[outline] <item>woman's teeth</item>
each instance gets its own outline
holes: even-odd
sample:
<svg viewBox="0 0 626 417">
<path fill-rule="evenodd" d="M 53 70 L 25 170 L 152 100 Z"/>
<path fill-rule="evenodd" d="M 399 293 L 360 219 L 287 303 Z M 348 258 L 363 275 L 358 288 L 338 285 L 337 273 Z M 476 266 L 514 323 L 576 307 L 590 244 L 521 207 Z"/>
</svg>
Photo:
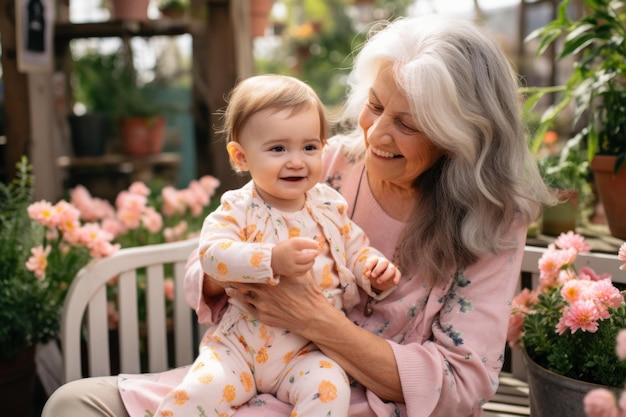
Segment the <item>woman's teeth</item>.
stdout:
<svg viewBox="0 0 626 417">
<path fill-rule="evenodd" d="M 376 155 L 380 157 L 387 158 L 392 158 L 396 156 L 393 153 L 387 152 L 373 148 L 372 147 L 372 152 Z"/>
</svg>

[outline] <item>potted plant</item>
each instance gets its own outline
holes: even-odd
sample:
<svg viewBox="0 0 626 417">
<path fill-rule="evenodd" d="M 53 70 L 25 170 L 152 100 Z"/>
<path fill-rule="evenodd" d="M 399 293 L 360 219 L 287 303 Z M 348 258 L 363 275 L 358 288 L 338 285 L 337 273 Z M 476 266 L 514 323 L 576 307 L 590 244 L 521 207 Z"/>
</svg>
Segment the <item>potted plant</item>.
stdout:
<svg viewBox="0 0 626 417">
<path fill-rule="evenodd" d="M 111 132 L 111 117 L 117 106 L 118 98 L 111 93 L 115 80 L 111 77 L 117 61 L 113 55 L 101 54 L 94 50 L 89 50 L 85 54 L 73 57 L 73 70 L 70 78 L 75 108 L 68 118 L 71 130 L 71 139 L 75 156 L 97 156 L 105 153 L 109 136 Z"/>
<path fill-rule="evenodd" d="M 543 133 L 570 104 L 574 105 L 574 123 L 583 125 L 573 138 L 586 148 L 600 198 L 603 203 L 610 231 L 615 237 L 626 238 L 626 217 L 622 215 L 626 204 L 626 132 L 626 46 L 625 40 L 626 28 L 626 2 L 619 0 L 582 0 L 585 9 L 581 17 L 575 20 L 567 17 L 571 0 L 564 0 L 559 5 L 556 19 L 531 33 L 529 39 L 539 38 L 538 55 L 542 54 L 550 45 L 563 39 L 557 59 L 569 58 L 573 60 L 572 72 L 565 85 L 534 89 L 535 95 L 529 99 L 537 102 L 537 97 L 547 93 L 561 93 L 557 103 L 545 110 L 537 138 Z"/>
<path fill-rule="evenodd" d="M 24 156 L 17 165 L 16 178 L 8 184 L 0 182 L 0 280 L 0 324 L 0 382 L 0 400 L 16 410 L 4 410 L 10 415 L 21 415 L 32 407 L 32 390 L 35 372 L 34 359 L 35 345 L 56 339 L 59 326 L 60 314 L 68 284 L 79 269 L 86 264 L 96 251 L 89 248 L 87 242 L 78 238 L 78 215 L 73 220 L 69 214 L 73 212 L 71 206 L 62 202 L 42 208 L 39 203 L 32 203 L 32 189 L 33 185 L 32 168 Z M 70 235 L 59 232 L 74 225 L 74 239 L 63 239 Z M 43 210 L 31 210 L 38 205 Z"/>
<path fill-rule="evenodd" d="M 189 6 L 188 0 L 161 0 L 158 5 L 159 12 L 165 17 L 174 19 L 178 19 L 183 18 Z"/>
<path fill-rule="evenodd" d="M 581 214 L 586 207 L 590 205 L 591 193 L 588 177 L 588 164 L 584 153 L 580 149 L 577 143 L 569 140 L 560 151 L 555 153 L 549 153 L 537 160 L 539 170 L 546 184 L 554 189 L 559 201 L 556 205 L 544 207 L 542 219 L 542 233 L 548 235 L 557 236 L 570 230 L 575 230 Z"/>
<path fill-rule="evenodd" d="M 45 290 L 45 283 L 39 281 L 26 269 L 25 264 L 29 255 L 29 249 L 35 241 L 37 234 L 34 226 L 28 216 L 26 210 L 31 201 L 32 187 L 31 167 L 24 158 L 17 166 L 15 179 L 10 183 L 0 182 L 0 243 L 3 249 L 0 253 L 0 302 L 2 306 L 0 314 L 0 373 L 3 381 L 12 381 L 12 388 L 3 383 L 0 392 L 3 399 L 5 394 L 10 397 L 3 403 L 16 408 L 16 413 L 6 412 L 16 415 L 32 409 L 32 392 L 35 374 L 34 355 L 34 346 L 40 342 L 45 342 L 54 336 L 57 328 L 57 306 L 47 302 L 48 296 Z M 15 376 L 10 375 L 10 370 L 14 370 Z"/>
<path fill-rule="evenodd" d="M 177 106 L 157 100 L 157 84 L 141 82 L 138 78 L 131 58 L 121 49 L 111 54 L 106 54 L 94 51 L 76 60 L 77 68 L 76 78 L 78 89 L 77 97 L 94 108 L 98 108 L 107 113 L 119 137 L 122 150 L 126 153 L 132 155 L 143 155 L 161 152 L 165 131 L 165 115 L 178 110 Z"/>
<path fill-rule="evenodd" d="M 512 303 L 507 339 L 511 348 L 522 348 L 525 354 L 531 399 L 531 414 L 535 417 L 572 417 L 583 416 L 583 397 L 589 390 L 602 386 L 617 389 L 623 386 L 626 375 L 626 363 L 618 361 L 615 351 L 615 338 L 619 331 L 626 326 L 626 307 L 621 291 L 613 285 L 609 273 L 599 274 L 588 267 L 576 268 L 574 263 L 579 252 L 589 252 L 589 247 L 583 237 L 572 232 L 560 235 L 539 260 L 540 280 L 538 287 L 532 291 L 525 289 L 516 296 Z M 626 261 L 626 242 L 618 251 L 618 258 Z"/>
</svg>

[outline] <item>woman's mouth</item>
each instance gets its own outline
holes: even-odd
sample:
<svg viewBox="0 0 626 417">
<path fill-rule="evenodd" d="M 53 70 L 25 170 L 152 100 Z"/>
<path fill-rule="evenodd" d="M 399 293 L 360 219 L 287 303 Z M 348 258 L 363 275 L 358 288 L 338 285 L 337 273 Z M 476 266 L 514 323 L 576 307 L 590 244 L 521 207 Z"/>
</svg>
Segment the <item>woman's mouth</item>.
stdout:
<svg viewBox="0 0 626 417">
<path fill-rule="evenodd" d="M 397 158 L 401 157 L 401 155 L 396 155 L 392 153 L 381 150 L 371 147 L 371 151 L 377 156 L 390 159 Z"/>
</svg>

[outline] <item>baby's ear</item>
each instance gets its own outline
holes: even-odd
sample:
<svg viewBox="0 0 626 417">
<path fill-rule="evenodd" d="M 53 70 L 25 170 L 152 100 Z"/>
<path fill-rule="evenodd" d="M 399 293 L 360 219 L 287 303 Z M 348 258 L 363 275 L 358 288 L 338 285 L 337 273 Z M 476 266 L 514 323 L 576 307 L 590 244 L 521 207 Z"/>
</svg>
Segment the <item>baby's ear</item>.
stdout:
<svg viewBox="0 0 626 417">
<path fill-rule="evenodd" d="M 233 168 L 237 171 L 248 171 L 246 156 L 243 148 L 240 143 L 234 142 L 229 142 L 227 145 L 227 151 L 229 155 L 231 164 Z"/>
</svg>

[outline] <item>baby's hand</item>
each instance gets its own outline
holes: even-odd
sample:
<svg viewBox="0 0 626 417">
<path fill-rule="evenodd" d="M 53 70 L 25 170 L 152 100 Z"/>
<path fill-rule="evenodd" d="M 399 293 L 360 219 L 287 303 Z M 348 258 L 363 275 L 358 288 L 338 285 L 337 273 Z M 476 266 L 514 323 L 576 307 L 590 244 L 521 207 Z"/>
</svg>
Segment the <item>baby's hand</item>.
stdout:
<svg viewBox="0 0 626 417">
<path fill-rule="evenodd" d="M 275 275 L 294 276 L 302 275 L 308 272 L 312 267 L 316 258 L 319 253 L 319 245 L 317 241 L 309 238 L 295 237 L 279 243 L 272 249 L 271 267 Z"/>
<path fill-rule="evenodd" d="M 401 273 L 395 265 L 385 258 L 374 256 L 367 260 L 364 266 L 364 273 L 367 278 L 370 279 L 372 287 L 380 291 L 384 291 L 391 288 L 399 283 Z"/>
</svg>

